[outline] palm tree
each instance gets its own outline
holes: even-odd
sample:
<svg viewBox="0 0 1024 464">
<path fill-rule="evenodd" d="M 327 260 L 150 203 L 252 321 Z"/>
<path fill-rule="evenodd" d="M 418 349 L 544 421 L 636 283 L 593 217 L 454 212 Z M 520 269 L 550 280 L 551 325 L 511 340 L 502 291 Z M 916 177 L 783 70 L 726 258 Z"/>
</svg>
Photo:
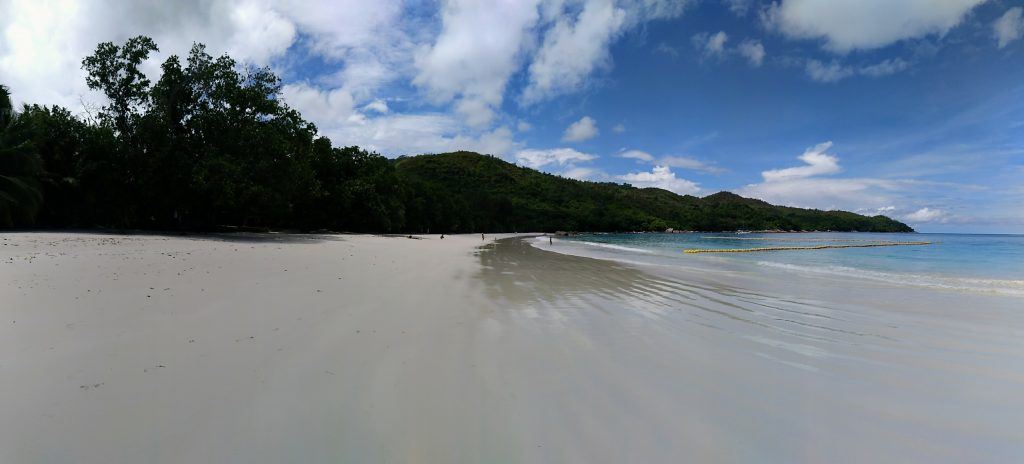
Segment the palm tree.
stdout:
<svg viewBox="0 0 1024 464">
<path fill-rule="evenodd" d="M 9 91 L 5 86 L 0 85 L 0 227 L 7 227 L 32 224 L 44 200 L 39 180 L 43 171 L 41 159 L 30 142 L 26 141 L 15 143 L 10 130 L 16 117 L 14 113 Z"/>
</svg>

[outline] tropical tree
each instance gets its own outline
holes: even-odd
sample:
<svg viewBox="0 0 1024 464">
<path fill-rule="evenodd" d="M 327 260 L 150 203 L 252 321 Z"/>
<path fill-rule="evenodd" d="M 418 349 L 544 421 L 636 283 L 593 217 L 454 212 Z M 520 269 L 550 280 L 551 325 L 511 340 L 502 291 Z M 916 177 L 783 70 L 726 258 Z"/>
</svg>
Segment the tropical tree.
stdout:
<svg viewBox="0 0 1024 464">
<path fill-rule="evenodd" d="M 41 160 L 30 141 L 15 140 L 9 130 L 16 116 L 14 112 L 9 90 L 0 84 L 0 227 L 31 225 L 44 201 L 39 179 L 43 171 Z"/>
</svg>

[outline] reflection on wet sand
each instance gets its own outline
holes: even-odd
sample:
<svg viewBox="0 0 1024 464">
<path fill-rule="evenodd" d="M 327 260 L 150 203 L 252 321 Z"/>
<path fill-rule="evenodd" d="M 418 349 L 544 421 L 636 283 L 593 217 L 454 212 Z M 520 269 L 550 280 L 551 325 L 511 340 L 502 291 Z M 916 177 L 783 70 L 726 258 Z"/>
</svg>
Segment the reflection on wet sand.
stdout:
<svg viewBox="0 0 1024 464">
<path fill-rule="evenodd" d="M 642 451 L 655 460 L 674 449 L 700 450 L 695 456 L 711 459 L 770 461 L 822 461 L 905 460 L 995 462 L 1024 459 L 1024 350 L 1024 322 L 1013 298 L 987 297 L 828 281 L 785 280 L 764 275 L 710 274 L 681 270 L 635 267 L 602 260 L 550 253 L 518 240 L 502 240 L 479 253 L 482 283 L 509 325 L 553 339 L 582 340 L 587 349 L 573 352 L 573 370 L 555 375 L 584 376 L 588 384 L 575 394 L 595 399 L 602 420 L 625 421 L 630 413 L 642 418 L 638 430 L 622 430 L 625 439 L 660 428 L 680 431 L 671 444 L 654 442 Z M 602 401 L 626 402 L 636 408 L 630 412 Z"/>
</svg>

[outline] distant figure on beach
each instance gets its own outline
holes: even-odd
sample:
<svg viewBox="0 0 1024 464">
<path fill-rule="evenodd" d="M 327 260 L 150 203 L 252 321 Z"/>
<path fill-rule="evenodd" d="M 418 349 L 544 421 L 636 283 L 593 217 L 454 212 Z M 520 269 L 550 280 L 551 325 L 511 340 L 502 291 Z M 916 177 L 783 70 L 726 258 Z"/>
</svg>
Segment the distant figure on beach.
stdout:
<svg viewBox="0 0 1024 464">
<path fill-rule="evenodd" d="M 485 240 L 485 236 L 482 232 L 481 237 L 482 238 L 480 239 Z"/>
<path fill-rule="evenodd" d="M 549 236 L 549 245 L 553 245 L 553 241 L 552 237 Z"/>
<path fill-rule="evenodd" d="M 440 239 L 444 239 L 444 234 L 441 234 Z"/>
</svg>

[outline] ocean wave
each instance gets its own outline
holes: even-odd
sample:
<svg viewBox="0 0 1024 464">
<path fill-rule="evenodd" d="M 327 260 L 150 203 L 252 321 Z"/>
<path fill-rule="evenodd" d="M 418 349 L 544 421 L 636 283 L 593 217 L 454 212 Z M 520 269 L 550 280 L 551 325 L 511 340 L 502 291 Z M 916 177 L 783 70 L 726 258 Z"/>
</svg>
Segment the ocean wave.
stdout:
<svg viewBox="0 0 1024 464">
<path fill-rule="evenodd" d="M 589 246 L 591 246 L 622 251 L 647 254 L 653 254 L 655 251 L 643 249 L 611 244 L 606 243 L 583 241 L 578 241 L 574 243 L 580 243 Z"/>
<path fill-rule="evenodd" d="M 768 261 L 758 261 L 757 265 L 796 272 L 824 275 L 830 275 L 859 278 L 890 283 L 941 289 L 989 293 L 1017 296 L 1024 296 L 1024 280 L 989 279 L 912 274 L 902 274 L 868 270 L 844 266 L 810 266 Z"/>
</svg>

